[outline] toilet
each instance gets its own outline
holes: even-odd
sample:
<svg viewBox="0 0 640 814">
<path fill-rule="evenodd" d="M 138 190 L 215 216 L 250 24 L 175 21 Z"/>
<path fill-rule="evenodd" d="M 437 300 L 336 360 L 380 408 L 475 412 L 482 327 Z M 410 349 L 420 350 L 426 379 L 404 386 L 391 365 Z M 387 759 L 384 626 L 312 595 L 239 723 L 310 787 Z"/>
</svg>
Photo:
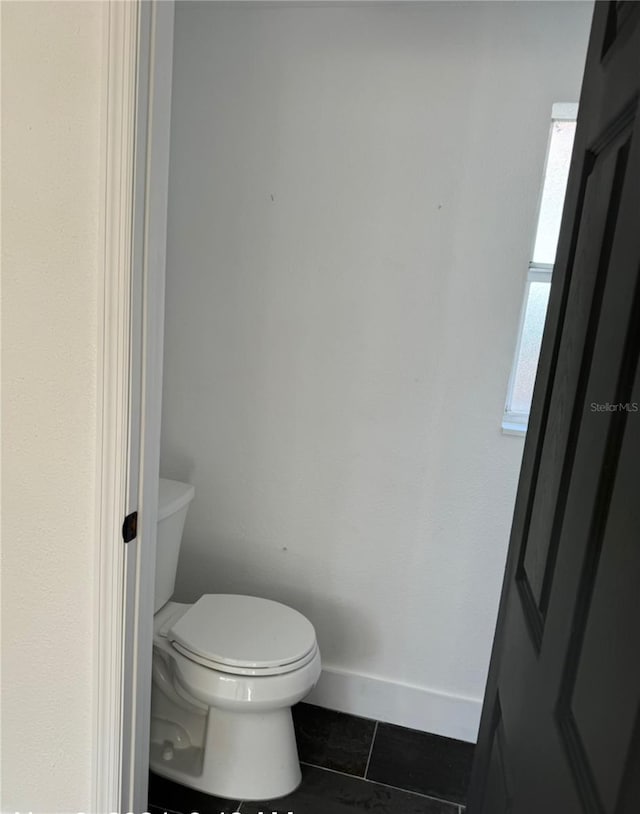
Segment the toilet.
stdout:
<svg viewBox="0 0 640 814">
<path fill-rule="evenodd" d="M 314 627 L 302 614 L 286 605 L 259 597 L 227 594 L 206 594 L 192 604 L 172 602 L 179 551 L 188 507 L 194 496 L 194 486 L 160 478 L 156 563 L 152 682 L 150 767 L 156 774 L 216 796 L 238 800 L 262 800 L 285 796 L 299 785 L 301 776 L 290 707 L 308 695 L 320 676 L 321 663 Z"/>
</svg>

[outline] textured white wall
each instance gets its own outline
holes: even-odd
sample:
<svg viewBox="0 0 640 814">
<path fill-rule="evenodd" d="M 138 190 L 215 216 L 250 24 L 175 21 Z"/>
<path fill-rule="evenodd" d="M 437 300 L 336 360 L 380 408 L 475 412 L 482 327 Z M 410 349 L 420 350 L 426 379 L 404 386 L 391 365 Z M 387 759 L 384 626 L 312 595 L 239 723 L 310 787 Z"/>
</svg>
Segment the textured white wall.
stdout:
<svg viewBox="0 0 640 814">
<path fill-rule="evenodd" d="M 101 3 L 2 2 L 2 171 L 3 359 L 2 670 L 2 811 L 63 812 L 88 811 L 91 804 L 93 645 L 92 634 L 96 395 L 96 306 L 103 44 L 103 7 Z"/>
<path fill-rule="evenodd" d="M 578 98 L 591 11 L 587 3 L 477 3 L 353 7 L 255 8 L 179 3 L 176 18 L 168 246 L 162 473 L 195 483 L 178 576 L 177 597 L 188 600 L 210 591 L 253 592 L 289 603 L 307 614 L 316 626 L 325 665 L 347 673 L 343 688 L 321 695 L 329 704 L 472 738 L 475 721 L 434 720 L 418 708 L 432 697 L 474 699 L 475 716 L 484 689 L 523 441 L 501 435 L 500 426 L 538 200 L 552 103 Z M 349 682 L 349 673 L 388 681 L 363 704 L 368 685 Z M 408 684 L 412 701 L 399 702 Z"/>
</svg>

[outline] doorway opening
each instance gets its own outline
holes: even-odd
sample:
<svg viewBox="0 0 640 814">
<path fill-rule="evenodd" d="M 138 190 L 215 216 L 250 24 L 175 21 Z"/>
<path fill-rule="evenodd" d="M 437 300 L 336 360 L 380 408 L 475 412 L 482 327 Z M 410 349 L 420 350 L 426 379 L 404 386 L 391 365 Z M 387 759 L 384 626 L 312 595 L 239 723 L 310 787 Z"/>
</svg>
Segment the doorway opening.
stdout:
<svg viewBox="0 0 640 814">
<path fill-rule="evenodd" d="M 142 687 L 151 683 L 151 655 L 139 656 L 153 636 L 153 555 L 143 544 L 154 539 L 158 474 L 195 485 L 176 584 L 179 601 L 191 604 L 206 593 L 251 594 L 286 603 L 313 620 L 325 666 L 310 703 L 333 712 L 472 744 L 476 738 L 523 442 L 501 434 L 499 423 L 512 356 L 547 143 L 548 113 L 554 101 L 578 98 L 591 9 L 580 4 L 464 6 L 428 3 L 411 5 L 233 7 L 226 4 L 178 4 L 173 20 L 162 3 L 148 14 L 148 52 L 140 62 L 148 93 L 139 102 L 137 246 L 140 265 L 141 545 L 135 552 L 136 634 L 130 643 L 139 665 L 130 693 L 136 730 L 130 746 L 135 765 L 144 767 L 149 708 Z M 138 806 L 146 793 L 145 772 L 132 771 L 128 795 Z M 520 38 L 523 27 L 530 35 L 518 50 L 504 44 Z M 540 43 L 549 49 L 550 63 L 540 66 Z"/>
</svg>

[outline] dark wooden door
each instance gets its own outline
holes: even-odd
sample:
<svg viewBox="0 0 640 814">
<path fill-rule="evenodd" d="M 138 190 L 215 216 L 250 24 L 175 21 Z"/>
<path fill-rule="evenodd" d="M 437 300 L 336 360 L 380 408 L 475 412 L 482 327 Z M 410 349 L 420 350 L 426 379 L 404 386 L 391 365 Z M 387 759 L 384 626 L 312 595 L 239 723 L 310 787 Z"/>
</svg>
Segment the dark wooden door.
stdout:
<svg viewBox="0 0 640 814">
<path fill-rule="evenodd" d="M 469 797 L 468 814 L 640 814 L 640 369 L 640 3 L 596 3 L 580 106 L 576 138 L 546 325 L 523 460 L 500 610 Z"/>
</svg>

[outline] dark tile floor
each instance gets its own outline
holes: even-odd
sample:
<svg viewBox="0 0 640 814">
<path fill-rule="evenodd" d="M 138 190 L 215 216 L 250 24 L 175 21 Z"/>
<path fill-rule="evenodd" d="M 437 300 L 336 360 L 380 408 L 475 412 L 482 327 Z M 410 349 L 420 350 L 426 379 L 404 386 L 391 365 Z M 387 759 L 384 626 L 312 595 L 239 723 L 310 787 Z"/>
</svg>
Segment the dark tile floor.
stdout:
<svg viewBox="0 0 640 814">
<path fill-rule="evenodd" d="M 192 790 L 151 774 L 149 788 L 149 814 L 193 814 L 231 814 L 236 811 L 245 814 L 354 814 L 358 812 L 374 812 L 378 814 L 463 814 L 473 752 L 472 744 L 333 711 L 307 704 L 299 704 L 293 709 L 299 755 L 302 766 L 302 784 L 290 796 L 273 801 L 250 802 L 224 800 Z"/>
</svg>

